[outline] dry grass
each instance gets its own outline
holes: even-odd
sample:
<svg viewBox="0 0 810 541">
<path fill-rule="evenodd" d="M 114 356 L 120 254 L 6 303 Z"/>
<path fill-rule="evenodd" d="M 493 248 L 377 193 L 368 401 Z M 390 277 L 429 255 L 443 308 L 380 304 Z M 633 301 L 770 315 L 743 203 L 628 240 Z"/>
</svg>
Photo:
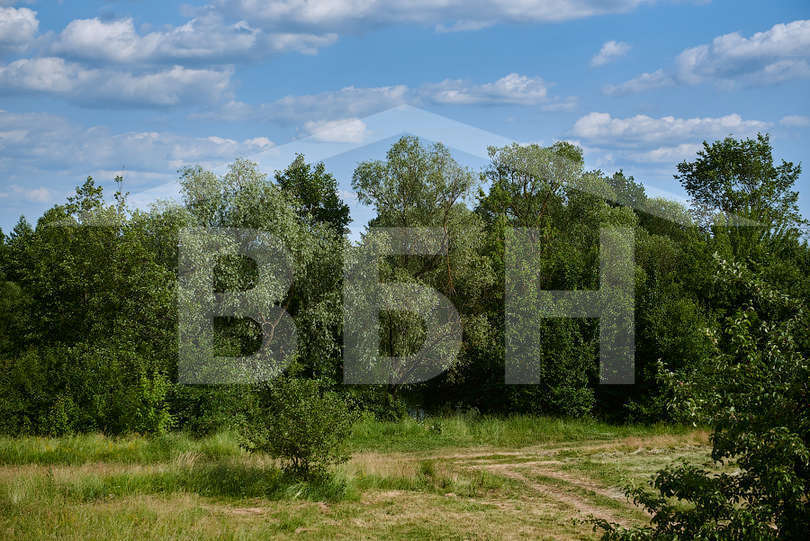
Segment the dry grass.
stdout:
<svg viewBox="0 0 810 541">
<path fill-rule="evenodd" d="M 678 458 L 704 463 L 708 460 L 708 440 L 705 431 L 679 432 L 624 435 L 612 440 L 598 439 L 548 442 L 521 447 L 486 445 L 435 449 L 425 448 L 408 452 L 360 451 L 336 473 L 337 482 L 345 484 L 341 497 L 331 497 L 333 487 L 289 486 L 267 472 L 276 471 L 268 458 L 229 453 L 217 458 L 193 448 L 163 454 L 166 458 L 149 463 L 116 460 L 87 463 L 0 465 L 0 538 L 9 539 L 325 539 L 594 539 L 588 517 L 597 517 L 628 525 L 644 522 L 648 517 L 623 497 L 622 485 L 643 482 L 652 472 Z"/>
</svg>

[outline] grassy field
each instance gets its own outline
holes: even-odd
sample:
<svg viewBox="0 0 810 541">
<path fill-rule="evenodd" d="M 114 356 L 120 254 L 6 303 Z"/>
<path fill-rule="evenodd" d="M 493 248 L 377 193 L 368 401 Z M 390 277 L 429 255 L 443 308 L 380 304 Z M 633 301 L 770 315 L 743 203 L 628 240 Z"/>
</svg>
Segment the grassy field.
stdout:
<svg viewBox="0 0 810 541">
<path fill-rule="evenodd" d="M 624 499 L 622 486 L 645 482 L 651 473 L 679 458 L 702 464 L 708 463 L 708 437 L 705 431 L 668 426 L 614 426 L 596 422 L 527 417 L 502 419 L 454 417 L 387 423 L 364 420 L 356 425 L 351 443 L 355 456 L 328 481 L 301 482 L 281 474 L 270 458 L 242 453 L 233 435 L 223 434 L 196 440 L 179 433 L 152 439 L 137 437 L 112 439 L 97 435 L 53 439 L 35 438 L 0 439 L 0 537 L 7 539 L 206 539 L 288 538 L 293 539 L 595 539 L 587 517 L 592 516 L 624 524 L 642 523 L 649 517 Z"/>
</svg>

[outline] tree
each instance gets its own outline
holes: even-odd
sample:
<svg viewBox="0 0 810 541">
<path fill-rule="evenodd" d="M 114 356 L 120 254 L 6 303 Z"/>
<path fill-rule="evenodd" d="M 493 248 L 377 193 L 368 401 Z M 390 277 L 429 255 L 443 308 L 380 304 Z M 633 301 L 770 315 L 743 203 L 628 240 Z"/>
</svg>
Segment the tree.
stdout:
<svg viewBox="0 0 810 541">
<path fill-rule="evenodd" d="M 262 403 L 255 416 L 242 432 L 244 447 L 253 452 L 260 451 L 282 460 L 285 469 L 293 474 L 308 478 L 327 473 L 329 466 L 346 462 L 350 456 L 346 448 L 346 441 L 351 432 L 352 425 L 356 417 L 344 399 L 334 392 L 322 389 L 317 381 L 302 379 L 282 379 L 265 386 L 261 393 Z"/>
<path fill-rule="evenodd" d="M 285 170 L 276 172 L 275 179 L 281 189 L 295 197 L 298 204 L 298 213 L 301 218 L 319 223 L 327 224 L 340 234 L 344 233 L 351 220 L 349 216 L 349 208 L 339 197 L 336 180 L 332 174 L 326 171 L 324 163 L 320 162 L 313 166 L 306 162 L 303 154 L 297 154 L 294 160 Z"/>
<path fill-rule="evenodd" d="M 542 147 L 538 145 L 520 145 L 516 143 L 502 148 L 490 147 L 488 150 L 491 162 L 483 177 L 491 182 L 489 194 L 479 193 L 479 212 L 490 216 L 505 215 L 512 226 L 538 228 L 548 221 L 552 206 L 560 204 L 563 189 L 572 185 L 582 174 L 583 161 L 581 149 L 567 142 L 559 142 L 549 147 Z"/>
<path fill-rule="evenodd" d="M 690 196 L 697 210 L 702 213 L 720 211 L 727 220 L 739 216 L 760 222 L 777 234 L 797 235 L 801 227 L 807 225 L 798 208 L 798 193 L 794 186 L 801 172 L 801 166 L 782 160 L 781 164 L 775 166 L 769 135 L 757 134 L 756 138 L 736 139 L 729 137 L 709 144 L 705 140 L 696 160 L 690 162 L 684 161 L 677 165 L 678 173 L 674 177 L 679 181 Z"/>
<path fill-rule="evenodd" d="M 638 488 L 627 493 L 652 514 L 652 527 L 628 529 L 596 520 L 597 526 L 605 530 L 604 540 L 665 539 L 757 540 L 804 539 L 810 526 L 810 404 L 810 362 L 797 345 L 797 338 L 807 331 L 803 323 L 804 301 L 789 297 L 771 287 L 744 265 L 719 260 L 718 287 L 732 287 L 743 294 L 743 301 L 725 321 L 722 333 L 712 337 L 717 350 L 686 381 L 672 374 L 673 406 L 681 410 L 686 418 L 705 419 L 706 413 L 713 426 L 712 459 L 718 463 L 736 465 L 737 472 L 715 474 L 689 464 L 669 467 L 657 474 L 652 481 L 655 491 Z"/>
<path fill-rule="evenodd" d="M 390 147 L 385 160 L 361 162 L 355 170 L 352 183 L 361 203 L 373 206 L 376 212 L 363 239 L 363 247 L 347 251 L 347 267 L 358 276 L 371 276 L 370 281 L 413 282 L 427 285 L 443 294 L 458 311 L 460 321 L 453 314 L 445 324 L 426 329 L 419 314 L 401 311 L 386 311 L 381 314 L 381 348 L 386 356 L 403 357 L 412 354 L 424 344 L 424 352 L 429 351 L 429 345 L 446 344 L 441 338 L 453 335 L 460 322 L 470 344 L 482 321 L 481 306 L 484 293 L 494 281 L 490 262 L 480 252 L 484 237 L 483 224 L 479 216 L 469 210 L 465 204 L 478 185 L 478 178 L 455 161 L 447 148 L 441 144 L 425 145 L 414 137 L 403 137 Z M 408 244 L 435 244 L 441 253 L 433 256 L 406 256 L 384 257 L 379 263 L 379 274 L 376 266 L 368 267 L 368 261 L 359 251 L 381 249 L 390 241 L 384 233 L 375 231 L 373 227 L 429 227 L 439 232 L 440 240 L 417 237 L 415 233 L 408 238 Z M 420 362 L 400 363 L 392 368 L 392 383 L 406 381 L 411 374 L 441 358 L 447 360 L 442 355 L 424 354 Z M 365 295 L 358 293 L 347 296 L 348 301 L 358 303 L 356 314 L 375 308 L 366 304 Z M 375 366 L 378 351 L 368 351 L 368 366 Z M 423 299 L 425 311 L 437 309 L 428 299 Z M 455 367 L 464 365 L 462 351 Z M 363 343 L 377 343 L 377 336 Z M 373 328 L 361 332 L 377 333 Z M 395 393 L 399 388 L 388 388 Z"/>
</svg>

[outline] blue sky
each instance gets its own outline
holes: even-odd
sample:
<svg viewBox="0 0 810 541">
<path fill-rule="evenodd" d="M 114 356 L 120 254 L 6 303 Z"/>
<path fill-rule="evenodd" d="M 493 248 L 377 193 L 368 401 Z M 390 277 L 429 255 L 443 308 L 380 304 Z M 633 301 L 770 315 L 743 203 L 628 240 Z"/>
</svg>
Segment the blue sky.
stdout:
<svg viewBox="0 0 810 541">
<path fill-rule="evenodd" d="M 377 137 L 367 116 L 405 104 L 496 134 L 493 139 L 549 144 L 564 138 L 584 147 L 587 165 L 609 171 L 622 169 L 655 191 L 683 195 L 672 175 L 678 161 L 691 158 L 702 140 L 770 132 L 778 157 L 810 164 L 810 4 L 804 0 L 773 2 L 630 0 L 399 0 L 213 0 L 191 3 L 123 1 L 0 2 L 0 225 L 7 232 L 22 213 L 32 221 L 90 175 L 110 188 L 115 174 L 125 175 L 125 187 L 139 204 L 171 193 L 178 167 L 199 163 L 219 171 L 237 156 L 252 157 L 269 169 L 284 161 L 285 152 L 304 149 L 327 160 L 352 206 L 357 227 L 369 213 L 351 201 L 350 176 L 356 161 L 382 156 L 392 139 Z M 810 217 L 810 173 L 800 179 L 802 210 Z M 477 170 L 483 164 L 479 157 L 460 151 L 457 157 Z"/>
</svg>

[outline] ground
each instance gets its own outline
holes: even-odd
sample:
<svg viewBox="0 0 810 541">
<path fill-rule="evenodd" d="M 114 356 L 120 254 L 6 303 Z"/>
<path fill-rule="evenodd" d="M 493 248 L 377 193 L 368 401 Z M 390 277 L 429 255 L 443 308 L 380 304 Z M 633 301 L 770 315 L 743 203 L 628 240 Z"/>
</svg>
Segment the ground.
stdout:
<svg viewBox="0 0 810 541">
<path fill-rule="evenodd" d="M 232 436 L 220 435 L 199 441 L 182 436 L 159 439 L 136 438 L 110 439 L 100 436 L 55 439 L 35 438 L 0 440 L 0 537 L 7 539 L 259 539 L 595 539 L 589 516 L 627 525 L 644 523 L 649 517 L 625 499 L 622 486 L 644 483 L 654 471 L 679 459 L 708 464 L 708 439 L 706 431 L 673 427 L 619 428 L 593 423 L 522 419 L 516 427 L 497 420 L 488 425 L 450 420 L 382 426 L 360 426 L 353 437 L 354 457 L 338 469 L 335 480 L 322 486 L 284 480 L 269 458 L 241 453 Z M 538 425 L 535 432 L 526 433 L 525 427 Z"/>
</svg>

